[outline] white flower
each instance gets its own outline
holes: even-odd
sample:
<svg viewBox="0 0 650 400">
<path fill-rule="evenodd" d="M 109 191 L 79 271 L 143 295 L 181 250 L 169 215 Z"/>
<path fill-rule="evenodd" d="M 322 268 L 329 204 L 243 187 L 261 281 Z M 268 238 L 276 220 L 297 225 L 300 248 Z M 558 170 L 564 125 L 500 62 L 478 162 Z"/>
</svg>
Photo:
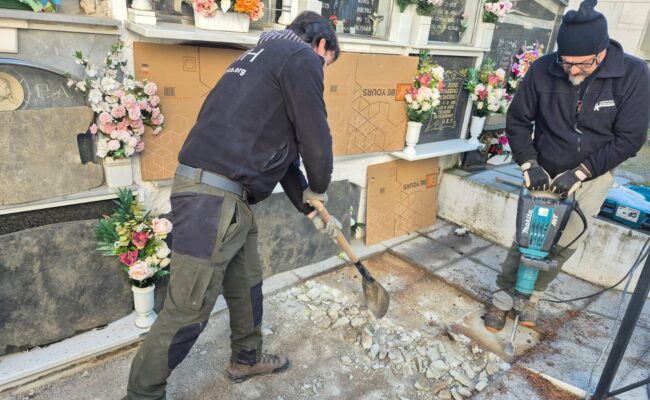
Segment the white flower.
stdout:
<svg viewBox="0 0 650 400">
<path fill-rule="evenodd" d="M 406 102 L 411 103 L 413 100 L 411 94 L 406 94 L 405 97 Z"/>
<path fill-rule="evenodd" d="M 141 260 L 140 259 L 129 268 L 128 274 L 130 278 L 137 281 L 141 281 L 146 279 L 150 277 L 155 273 L 155 269 L 150 267 L 147 263 Z"/>
<path fill-rule="evenodd" d="M 94 78 L 97 75 L 98 71 L 94 66 L 88 65 L 86 68 L 86 73 L 90 78 Z"/>
<path fill-rule="evenodd" d="M 70 79 L 67 80 L 67 85 L 68 87 L 72 87 L 75 83 L 74 84 L 74 80 Z"/>
<path fill-rule="evenodd" d="M 166 258 L 162 260 L 159 265 L 160 268 L 164 268 L 168 266 L 170 263 L 170 258 Z"/>
<path fill-rule="evenodd" d="M 160 241 L 160 246 L 156 252 L 156 256 L 162 260 L 166 258 L 171 252 L 167 245 L 164 241 Z"/>
<path fill-rule="evenodd" d="M 109 77 L 103 77 L 101 80 L 101 87 L 104 92 L 110 92 L 118 89 L 119 85 L 113 78 Z"/>
<path fill-rule="evenodd" d="M 432 102 L 432 106 L 434 107 L 436 107 L 440 104 L 440 100 L 435 100 Z"/>
<path fill-rule="evenodd" d="M 89 92 L 88 97 L 89 101 L 96 104 L 102 101 L 103 96 L 102 95 L 101 91 L 97 89 L 91 89 Z"/>
<path fill-rule="evenodd" d="M 479 110 L 483 109 L 483 102 L 479 102 L 476 104 L 476 108 Z"/>
<path fill-rule="evenodd" d="M 96 155 L 101 158 L 105 158 L 109 150 L 108 145 L 108 140 L 106 139 L 100 139 L 97 143 L 97 151 Z"/>
<path fill-rule="evenodd" d="M 418 89 L 418 97 L 421 96 L 425 99 L 429 99 L 432 97 L 433 93 L 433 91 L 428 87 L 422 87 Z"/>
<path fill-rule="evenodd" d="M 122 83 L 123 83 L 124 88 L 128 90 L 131 90 L 135 88 L 135 81 L 131 79 L 125 78 Z"/>
<path fill-rule="evenodd" d="M 127 157 L 129 157 L 135 153 L 135 149 L 134 147 L 126 146 L 125 145 L 124 152 Z"/>
<path fill-rule="evenodd" d="M 422 105 L 422 111 L 425 112 L 429 111 L 431 108 L 431 104 L 427 102 Z"/>
<path fill-rule="evenodd" d="M 475 101 L 478 100 L 478 96 L 477 95 L 472 93 L 471 95 L 470 93 L 470 99 L 471 101 Z"/>
<path fill-rule="evenodd" d="M 481 91 L 485 90 L 485 85 L 481 83 L 477 84 L 475 88 L 475 92 Z"/>
<path fill-rule="evenodd" d="M 77 89 L 84 92 L 86 91 L 86 85 L 85 81 L 78 81 L 76 85 Z"/>
<path fill-rule="evenodd" d="M 495 75 L 501 79 L 501 80 L 505 79 L 505 72 L 503 68 L 500 68 L 495 71 Z"/>
<path fill-rule="evenodd" d="M 416 101 L 413 101 L 410 105 L 412 109 L 417 110 L 420 108 L 420 104 Z"/>
<path fill-rule="evenodd" d="M 424 100 L 424 96 L 422 96 L 422 95 L 418 93 L 416 96 L 416 100 L 419 104 L 420 103 Z"/>
</svg>

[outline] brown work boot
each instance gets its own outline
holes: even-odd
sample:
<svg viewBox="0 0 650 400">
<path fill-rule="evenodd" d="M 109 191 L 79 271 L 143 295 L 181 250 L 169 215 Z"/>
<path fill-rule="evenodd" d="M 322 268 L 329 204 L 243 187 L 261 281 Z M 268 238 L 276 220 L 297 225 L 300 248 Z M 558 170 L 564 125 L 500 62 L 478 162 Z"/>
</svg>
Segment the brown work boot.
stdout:
<svg viewBox="0 0 650 400">
<path fill-rule="evenodd" d="M 263 353 L 259 360 L 255 364 L 249 365 L 231 361 L 227 369 L 227 375 L 230 380 L 235 383 L 240 383 L 254 376 L 281 372 L 289 368 L 290 363 L 286 356 Z"/>
<path fill-rule="evenodd" d="M 484 324 L 487 330 L 493 333 L 497 333 L 503 329 L 505 325 L 508 313 L 508 311 L 505 311 L 491 304 L 488 309 L 484 317 Z"/>
<path fill-rule="evenodd" d="M 529 301 L 526 305 L 520 317 L 520 324 L 531 328 L 536 326 L 538 313 L 537 308 L 537 304 Z"/>
</svg>

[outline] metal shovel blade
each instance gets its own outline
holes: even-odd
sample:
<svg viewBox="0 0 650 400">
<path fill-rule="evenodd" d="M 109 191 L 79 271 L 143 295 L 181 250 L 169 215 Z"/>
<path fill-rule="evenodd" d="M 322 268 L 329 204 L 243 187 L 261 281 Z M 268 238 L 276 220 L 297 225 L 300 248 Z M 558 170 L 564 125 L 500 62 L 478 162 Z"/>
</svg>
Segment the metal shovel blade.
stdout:
<svg viewBox="0 0 650 400">
<path fill-rule="evenodd" d="M 364 277 L 362 283 L 363 292 L 365 297 L 366 305 L 371 312 L 378 318 L 382 318 L 388 311 L 390 300 L 390 296 L 387 290 L 375 280 L 370 281 Z"/>
</svg>

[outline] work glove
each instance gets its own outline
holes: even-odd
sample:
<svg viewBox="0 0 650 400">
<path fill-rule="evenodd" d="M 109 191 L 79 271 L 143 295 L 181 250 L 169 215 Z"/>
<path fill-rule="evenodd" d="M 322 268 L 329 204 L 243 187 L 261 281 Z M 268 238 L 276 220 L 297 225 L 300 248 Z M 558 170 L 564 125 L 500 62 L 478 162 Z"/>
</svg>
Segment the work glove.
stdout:
<svg viewBox="0 0 650 400">
<path fill-rule="evenodd" d="M 579 166 L 571 170 L 568 170 L 558 175 L 551 181 L 550 190 L 555 193 L 559 194 L 562 198 L 566 198 L 575 192 L 580 187 L 582 182 L 589 177 L 592 177 L 590 172 L 582 163 Z"/>
<path fill-rule="evenodd" d="M 326 224 L 319 215 L 314 216 L 311 220 L 315 228 L 318 232 L 327 236 L 331 238 L 336 243 L 336 237 L 338 233 L 342 228 L 341 224 L 335 217 L 330 215 L 330 221 Z"/>
<path fill-rule="evenodd" d="M 536 160 L 531 160 L 522 164 L 521 167 L 523 171 L 523 176 L 526 188 L 530 190 L 545 191 L 549 189 L 551 180 L 549 174 L 538 164 Z"/>
<path fill-rule="evenodd" d="M 310 201 L 311 200 L 318 200 L 324 205 L 328 202 L 328 197 L 326 193 L 319 194 L 314 192 L 309 188 L 307 188 L 307 189 L 303 191 L 303 196 L 302 198 L 304 203 L 311 205 L 312 205 Z"/>
</svg>

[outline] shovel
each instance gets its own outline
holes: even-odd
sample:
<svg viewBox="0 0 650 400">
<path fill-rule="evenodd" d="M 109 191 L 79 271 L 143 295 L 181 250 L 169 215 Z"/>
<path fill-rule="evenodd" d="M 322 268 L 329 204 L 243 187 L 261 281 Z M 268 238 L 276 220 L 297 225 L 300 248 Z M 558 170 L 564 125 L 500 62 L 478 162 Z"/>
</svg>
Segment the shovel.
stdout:
<svg viewBox="0 0 650 400">
<path fill-rule="evenodd" d="M 377 318 L 382 318 L 386 313 L 389 307 L 390 297 L 388 292 L 380 283 L 376 281 L 367 269 L 355 255 L 352 249 L 342 233 L 338 230 L 336 239 L 362 276 L 362 287 L 365 298 L 366 305 Z M 312 206 L 316 208 L 322 220 L 327 224 L 330 220 L 330 215 L 320 201 L 316 200 L 310 200 Z"/>
</svg>

